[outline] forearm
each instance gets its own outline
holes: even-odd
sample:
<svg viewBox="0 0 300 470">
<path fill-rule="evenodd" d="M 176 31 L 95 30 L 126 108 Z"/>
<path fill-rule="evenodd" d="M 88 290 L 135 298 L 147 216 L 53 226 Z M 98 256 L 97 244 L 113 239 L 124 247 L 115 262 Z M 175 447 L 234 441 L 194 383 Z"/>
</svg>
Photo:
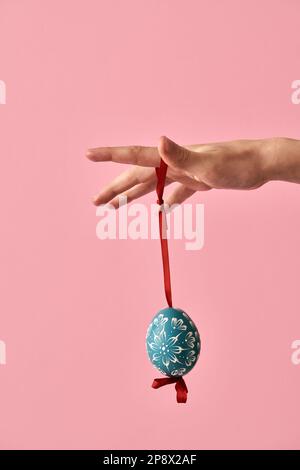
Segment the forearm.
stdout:
<svg viewBox="0 0 300 470">
<path fill-rule="evenodd" d="M 278 180 L 297 183 L 300 183 L 300 140 L 285 138 L 274 138 L 270 139 L 265 139 L 263 146 L 263 152 L 266 163 L 266 171 L 268 181 L 274 180 Z"/>
</svg>

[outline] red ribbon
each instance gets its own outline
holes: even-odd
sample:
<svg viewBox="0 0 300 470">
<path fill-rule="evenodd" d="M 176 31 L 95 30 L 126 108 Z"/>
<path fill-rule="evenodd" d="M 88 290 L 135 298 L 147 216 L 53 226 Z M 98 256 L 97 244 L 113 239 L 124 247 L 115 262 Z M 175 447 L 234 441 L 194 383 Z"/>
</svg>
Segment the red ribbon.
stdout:
<svg viewBox="0 0 300 470">
<path fill-rule="evenodd" d="M 154 379 L 153 384 L 152 382 L 152 387 L 156 389 L 169 384 L 176 383 L 175 387 L 177 394 L 177 402 L 180 403 L 186 403 L 188 390 L 184 380 L 182 377 L 169 377 L 167 378 L 160 378 Z"/>
<path fill-rule="evenodd" d="M 172 298 L 171 283 L 169 259 L 168 247 L 167 232 L 166 215 L 165 213 L 163 195 L 167 171 L 168 166 L 161 158 L 160 166 L 156 168 L 157 182 L 156 190 L 158 199 L 157 202 L 160 206 L 159 217 L 159 228 L 161 247 L 163 267 L 165 295 L 169 307 L 172 307 Z M 156 389 L 169 384 L 175 383 L 175 387 L 177 394 L 177 403 L 186 403 L 188 390 L 184 380 L 182 377 L 169 377 L 167 378 L 158 378 L 153 381 L 152 387 Z"/>
<path fill-rule="evenodd" d="M 159 228 L 161 247 L 163 265 L 164 281 L 165 294 L 168 305 L 172 308 L 172 296 L 171 287 L 170 268 L 169 264 L 168 243 L 167 236 L 166 217 L 164 208 L 163 203 L 164 205 L 163 195 L 166 177 L 167 170 L 168 166 L 161 158 L 160 167 L 156 167 L 157 183 L 156 190 L 158 198 L 157 202 L 160 206 L 159 217 Z"/>
</svg>

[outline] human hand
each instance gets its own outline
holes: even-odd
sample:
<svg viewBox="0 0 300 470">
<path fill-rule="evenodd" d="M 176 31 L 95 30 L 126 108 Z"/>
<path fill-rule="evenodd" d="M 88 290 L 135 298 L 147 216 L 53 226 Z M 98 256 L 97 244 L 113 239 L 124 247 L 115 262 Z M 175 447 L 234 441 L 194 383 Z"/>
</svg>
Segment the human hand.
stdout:
<svg viewBox="0 0 300 470">
<path fill-rule="evenodd" d="M 227 142 L 180 146 L 163 135 L 159 141 L 158 147 L 127 146 L 121 147 L 101 147 L 88 150 L 87 157 L 91 160 L 97 162 L 112 161 L 118 163 L 131 164 L 135 166 L 122 173 L 101 190 L 92 201 L 97 205 L 109 203 L 115 207 L 119 207 L 118 195 L 126 196 L 128 203 L 154 190 L 156 185 L 156 178 L 155 167 L 159 166 L 161 157 L 168 166 L 166 185 L 176 182 L 180 183 L 174 191 L 166 199 L 166 204 L 170 205 L 181 203 L 197 191 L 206 191 L 214 188 L 219 189 L 256 189 L 272 179 L 280 179 L 277 174 L 279 169 L 274 168 L 274 164 L 278 159 L 279 149 L 283 146 L 282 141 L 292 141 L 292 139 L 238 140 Z"/>
</svg>

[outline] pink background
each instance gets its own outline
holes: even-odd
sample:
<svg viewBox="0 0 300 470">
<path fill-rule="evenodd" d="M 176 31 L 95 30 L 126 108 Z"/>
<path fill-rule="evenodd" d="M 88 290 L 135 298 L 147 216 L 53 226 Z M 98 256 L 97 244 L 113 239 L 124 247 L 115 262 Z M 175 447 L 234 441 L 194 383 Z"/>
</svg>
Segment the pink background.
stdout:
<svg viewBox="0 0 300 470">
<path fill-rule="evenodd" d="M 194 195 L 191 201 L 205 203 L 205 246 L 200 252 L 185 251 L 182 240 L 170 243 L 175 305 L 184 308 L 199 326 L 203 347 L 199 364 L 186 378 L 190 392 L 187 406 L 176 404 L 173 386 L 154 391 L 150 386 L 156 374 L 145 353 L 145 333 L 149 322 L 157 310 L 165 306 L 158 241 L 99 241 L 95 233 L 97 217 L 89 198 L 123 168 L 110 164 L 96 165 L 83 158 L 87 146 L 136 144 L 155 145 L 163 133 L 183 144 L 238 138 L 268 137 L 281 135 L 299 138 L 300 107 L 291 103 L 291 83 L 300 76 L 300 4 L 298 0 L 186 0 L 76 0 L 0 0 L 0 78 L 7 84 L 7 104 L 0 106 L 1 198 L 1 246 L 0 338 L 7 343 L 7 364 L 0 367 L 0 445 L 1 449 L 57 448 L 160 449 L 300 448 L 300 367 L 291 363 L 291 343 L 300 337 L 299 293 L 300 252 L 299 185 L 275 182 L 253 192 L 217 191 Z M 144 199 L 150 203 L 156 199 L 153 194 Z"/>
</svg>

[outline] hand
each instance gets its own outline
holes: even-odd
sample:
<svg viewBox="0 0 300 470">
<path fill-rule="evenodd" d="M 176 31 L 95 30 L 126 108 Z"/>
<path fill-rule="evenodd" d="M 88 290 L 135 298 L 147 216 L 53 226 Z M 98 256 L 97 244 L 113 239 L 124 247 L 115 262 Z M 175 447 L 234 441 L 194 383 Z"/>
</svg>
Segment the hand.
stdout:
<svg viewBox="0 0 300 470">
<path fill-rule="evenodd" d="M 118 195 L 127 196 L 127 203 L 154 190 L 156 186 L 156 178 L 155 167 L 159 166 L 161 157 L 168 165 L 166 185 L 176 182 L 180 183 L 177 187 L 165 201 L 169 205 L 181 203 L 197 191 L 206 191 L 213 188 L 232 189 L 256 189 L 272 179 L 281 179 L 280 167 L 287 171 L 287 158 L 282 165 L 280 159 L 281 151 L 289 152 L 291 158 L 297 159 L 298 171 L 300 166 L 299 141 L 289 139 L 239 140 L 226 142 L 184 146 L 180 146 L 163 135 L 159 141 L 158 147 L 131 146 L 127 147 L 101 147 L 88 150 L 87 157 L 91 160 L 97 162 L 112 161 L 118 163 L 133 164 L 132 168 L 122 173 L 98 193 L 92 201 L 97 205 L 109 203 L 117 208 L 119 204 Z M 294 181 L 293 177 L 288 181 Z"/>
</svg>

